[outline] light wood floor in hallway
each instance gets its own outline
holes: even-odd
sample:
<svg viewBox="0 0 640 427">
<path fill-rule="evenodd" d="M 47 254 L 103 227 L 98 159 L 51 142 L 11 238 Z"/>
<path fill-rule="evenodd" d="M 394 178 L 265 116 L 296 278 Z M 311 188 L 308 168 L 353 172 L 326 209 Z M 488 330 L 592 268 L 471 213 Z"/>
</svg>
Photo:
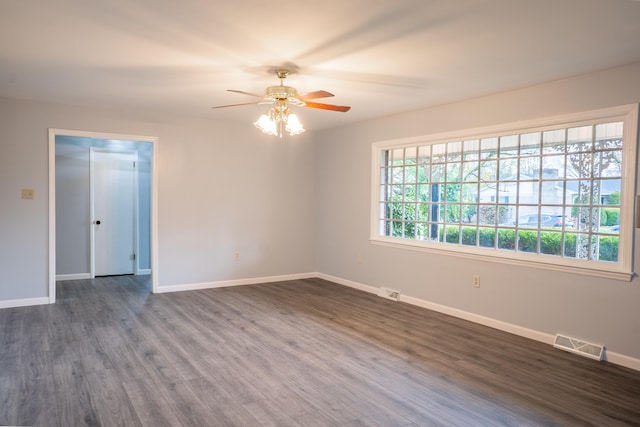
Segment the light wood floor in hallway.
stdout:
<svg viewBox="0 0 640 427">
<path fill-rule="evenodd" d="M 75 426 L 439 426 L 640 425 L 640 372 L 579 357 L 530 340 L 406 304 L 394 302 L 318 279 L 314 279 L 167 294 L 150 294 L 148 277 L 126 277 L 58 282 L 56 305 L 0 309 L 0 425 Z"/>
</svg>

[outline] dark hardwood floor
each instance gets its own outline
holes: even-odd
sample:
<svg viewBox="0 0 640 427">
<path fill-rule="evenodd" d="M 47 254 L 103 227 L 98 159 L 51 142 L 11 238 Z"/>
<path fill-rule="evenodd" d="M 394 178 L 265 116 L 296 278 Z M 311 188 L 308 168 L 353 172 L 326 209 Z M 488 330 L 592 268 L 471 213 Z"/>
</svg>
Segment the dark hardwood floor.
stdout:
<svg viewBox="0 0 640 427">
<path fill-rule="evenodd" d="M 58 283 L 56 305 L 0 309 L 0 425 L 77 426 L 86 425 L 121 426 L 397 426 L 592 425 L 597 426 L 640 425 L 640 372 L 579 357 L 540 343 L 427 310 L 384 299 L 318 279 L 152 295 L 148 278 L 130 276 Z"/>
</svg>

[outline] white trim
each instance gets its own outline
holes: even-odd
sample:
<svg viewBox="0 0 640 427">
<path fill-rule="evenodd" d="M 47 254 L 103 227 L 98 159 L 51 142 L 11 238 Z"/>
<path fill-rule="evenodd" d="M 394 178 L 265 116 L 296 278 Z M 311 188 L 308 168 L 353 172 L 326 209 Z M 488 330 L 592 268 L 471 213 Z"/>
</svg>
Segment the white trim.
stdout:
<svg viewBox="0 0 640 427">
<path fill-rule="evenodd" d="M 50 297 L 41 297 L 39 298 L 32 298 L 9 300 L 0 300 L 0 309 L 29 306 L 50 304 Z"/>
<path fill-rule="evenodd" d="M 618 353 L 612 352 L 607 351 L 605 347 L 605 360 L 611 363 L 622 366 L 639 371 L 640 371 L 640 359 L 635 358 Z"/>
<path fill-rule="evenodd" d="M 82 280 L 91 279 L 91 274 L 89 273 L 78 273 L 74 274 L 66 274 L 56 275 L 56 281 Z"/>
<path fill-rule="evenodd" d="M 55 303 L 56 281 L 56 263 L 55 226 L 56 222 L 55 211 L 55 136 L 71 136 L 101 139 L 110 139 L 148 142 L 152 144 L 151 187 L 151 255 L 151 269 L 153 273 L 151 279 L 153 293 L 157 292 L 159 279 L 158 273 L 158 175 L 157 163 L 159 139 L 153 136 L 131 135 L 52 128 L 48 128 L 49 162 L 49 178 L 48 245 L 48 303 Z"/>
<path fill-rule="evenodd" d="M 629 281 L 635 276 L 633 261 L 634 210 L 636 188 L 636 147 L 638 143 L 638 103 L 560 116 L 517 122 L 508 124 L 441 133 L 386 141 L 380 141 L 372 143 L 369 232 L 371 243 L 398 248 L 435 253 L 494 262 L 566 272 L 625 281 Z M 551 129 L 558 126 L 603 123 L 611 120 L 621 120 L 625 122 L 623 139 L 627 142 L 623 148 L 622 183 L 621 193 L 626 196 L 621 207 L 620 229 L 625 231 L 619 234 L 619 255 L 617 263 L 579 260 L 535 254 L 527 254 L 511 251 L 423 241 L 382 236 L 380 229 L 380 150 L 412 146 L 420 143 L 425 144 L 440 143 L 471 138 L 495 137 L 514 132 Z"/>
<path fill-rule="evenodd" d="M 49 175 L 48 204 L 48 282 L 48 302 L 51 304 L 55 303 L 56 295 L 56 227 L 55 168 L 55 138 L 56 134 L 49 128 L 48 137 L 48 171 Z"/>
<path fill-rule="evenodd" d="M 635 203 L 637 172 L 638 116 L 639 111 L 638 104 L 630 105 L 624 118 L 623 141 L 629 141 L 633 143 L 623 145 L 623 158 L 622 171 L 623 175 L 621 192 L 624 196 L 624 207 L 621 205 L 620 214 L 620 227 L 624 232 L 619 234 L 619 255 L 620 267 L 625 271 L 633 272 L 634 268 L 633 261 L 633 246 L 635 231 Z"/>
<path fill-rule="evenodd" d="M 138 269 L 136 275 L 150 275 L 152 271 L 151 269 Z"/>
<path fill-rule="evenodd" d="M 554 343 L 555 335 L 531 329 L 492 318 L 480 315 L 413 297 L 402 294 L 400 295 L 399 301 L 445 314 L 503 331 L 550 345 Z M 378 291 L 378 288 L 327 274 L 317 273 L 317 277 L 335 283 L 370 293 L 375 295 Z M 636 370 L 640 371 L 640 359 L 631 357 L 623 354 L 607 351 L 605 351 L 605 358 L 608 362 Z"/>
<path fill-rule="evenodd" d="M 159 285 L 158 262 L 158 190 L 158 154 L 159 146 L 158 139 L 154 138 L 152 145 L 151 171 L 151 196 L 150 207 L 151 211 L 150 238 L 151 239 L 150 246 L 150 259 L 151 269 L 150 269 L 152 289 L 152 293 L 156 293 Z"/>
<path fill-rule="evenodd" d="M 299 274 L 295 274 L 263 277 L 242 279 L 236 279 L 219 281 L 177 285 L 159 286 L 156 292 L 159 293 L 164 293 L 206 289 L 257 284 L 276 282 L 314 278 L 319 277 L 317 273 L 301 273 Z"/>
</svg>

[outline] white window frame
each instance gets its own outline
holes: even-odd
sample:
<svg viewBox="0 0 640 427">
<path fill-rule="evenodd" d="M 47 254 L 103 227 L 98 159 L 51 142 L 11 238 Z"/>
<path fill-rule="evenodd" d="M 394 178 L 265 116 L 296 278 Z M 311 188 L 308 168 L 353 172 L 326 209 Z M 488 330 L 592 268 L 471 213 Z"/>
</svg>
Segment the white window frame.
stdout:
<svg viewBox="0 0 640 427">
<path fill-rule="evenodd" d="M 379 245 L 470 258 L 479 260 L 547 269 L 628 281 L 633 277 L 633 238 L 635 233 L 634 208 L 636 200 L 636 171 L 638 136 L 638 104 L 633 104 L 560 116 L 513 123 L 402 139 L 381 141 L 372 144 L 372 157 L 370 223 L 370 242 Z M 569 127 L 620 120 L 624 123 L 623 136 L 623 151 L 621 191 L 619 245 L 618 262 L 612 263 L 599 261 L 581 260 L 495 249 L 401 238 L 380 235 L 380 188 L 381 152 L 392 149 L 500 136 L 516 133 L 523 133 L 548 130 L 564 126 Z"/>
</svg>

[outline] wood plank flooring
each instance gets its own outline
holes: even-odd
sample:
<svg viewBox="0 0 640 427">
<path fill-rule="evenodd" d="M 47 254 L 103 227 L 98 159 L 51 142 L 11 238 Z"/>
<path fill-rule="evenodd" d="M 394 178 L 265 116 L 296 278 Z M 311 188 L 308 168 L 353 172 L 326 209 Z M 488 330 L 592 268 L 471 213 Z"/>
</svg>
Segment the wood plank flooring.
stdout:
<svg viewBox="0 0 640 427">
<path fill-rule="evenodd" d="M 150 294 L 148 276 L 58 282 L 56 305 L 0 309 L 0 425 L 67 426 L 487 426 L 593 425 L 598 426 L 640 425 L 640 372 L 575 356 L 546 345 L 424 309 L 384 299 L 318 279 L 165 294 Z"/>
</svg>

